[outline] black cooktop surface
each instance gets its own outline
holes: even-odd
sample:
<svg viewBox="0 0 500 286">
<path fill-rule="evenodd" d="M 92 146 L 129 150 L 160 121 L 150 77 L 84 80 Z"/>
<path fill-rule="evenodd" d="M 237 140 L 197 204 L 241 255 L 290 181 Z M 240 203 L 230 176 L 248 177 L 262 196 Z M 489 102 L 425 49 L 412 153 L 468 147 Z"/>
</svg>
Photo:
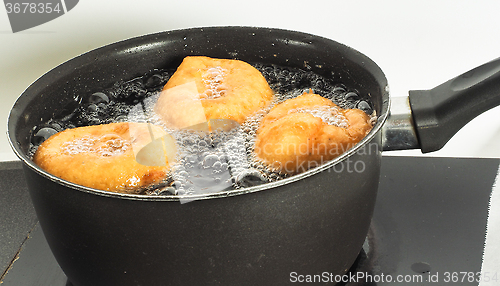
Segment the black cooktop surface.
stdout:
<svg viewBox="0 0 500 286">
<path fill-rule="evenodd" d="M 500 159 L 412 157 L 399 157 L 383 156 L 382 169 L 377 202 L 369 233 L 361 253 L 349 272 L 343 276 L 315 275 L 311 273 L 291 273 L 289 277 L 284 277 L 284 284 L 315 284 L 308 281 L 317 281 L 316 285 L 358 286 L 367 285 L 478 285 L 478 277 L 481 267 L 487 220 L 489 199 L 500 162 Z M 41 286 L 72 286 L 50 252 L 30 202 L 20 163 L 16 162 L 0 163 L 0 267 L 3 274 L 0 279 L 2 286 L 36 285 Z"/>
</svg>

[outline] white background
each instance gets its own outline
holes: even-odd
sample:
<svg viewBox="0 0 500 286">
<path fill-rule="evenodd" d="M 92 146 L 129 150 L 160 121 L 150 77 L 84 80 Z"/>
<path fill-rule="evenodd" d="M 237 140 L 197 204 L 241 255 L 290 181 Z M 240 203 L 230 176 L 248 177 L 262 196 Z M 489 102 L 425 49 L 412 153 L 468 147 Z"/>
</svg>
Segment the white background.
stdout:
<svg viewBox="0 0 500 286">
<path fill-rule="evenodd" d="M 17 98 L 30 83 L 55 66 L 84 52 L 113 42 L 140 35 L 167 30 L 204 26 L 233 25 L 257 26 L 281 28 L 306 32 L 330 38 L 359 50 L 374 60 L 387 75 L 392 96 L 406 96 L 409 89 L 429 89 L 476 66 L 500 56 L 500 1 L 454 1 L 430 0 L 406 1 L 397 0 L 375 1 L 263 1 L 259 0 L 245 1 L 178 1 L 82 0 L 68 13 L 50 22 L 19 33 L 12 33 L 5 8 L 0 8 L 0 161 L 16 159 L 5 137 L 8 113 Z M 424 156 L 475 157 L 500 157 L 500 108 L 495 108 L 478 117 L 465 127 L 441 150 Z M 422 156 L 418 150 L 387 152 L 392 155 L 409 155 Z"/>
</svg>

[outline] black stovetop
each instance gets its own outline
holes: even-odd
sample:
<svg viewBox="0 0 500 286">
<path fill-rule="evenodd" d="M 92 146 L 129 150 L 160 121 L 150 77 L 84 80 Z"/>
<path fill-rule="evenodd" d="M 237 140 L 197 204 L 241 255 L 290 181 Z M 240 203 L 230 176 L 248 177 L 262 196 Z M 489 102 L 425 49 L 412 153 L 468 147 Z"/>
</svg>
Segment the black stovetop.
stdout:
<svg viewBox="0 0 500 286">
<path fill-rule="evenodd" d="M 489 199 L 500 162 L 500 159 L 461 158 L 407 157 L 383 156 L 378 198 L 369 233 L 362 251 L 348 274 L 342 277 L 331 277 L 327 280 L 342 279 L 349 282 L 336 284 L 345 286 L 430 285 L 448 285 L 446 278 L 451 285 L 478 285 L 477 281 L 470 282 L 461 275 L 480 272 L 485 238 Z M 4 271 L 0 281 L 1 286 L 68 286 L 72 285 L 57 264 L 48 247 L 31 205 L 19 162 L 0 162 L 0 269 Z M 306 273 L 298 273 L 284 279 L 305 281 L 315 278 Z M 451 281 L 453 275 L 457 275 L 459 281 Z M 303 284 L 297 281 L 289 284 Z M 408 280 L 398 283 L 398 279 Z"/>
</svg>

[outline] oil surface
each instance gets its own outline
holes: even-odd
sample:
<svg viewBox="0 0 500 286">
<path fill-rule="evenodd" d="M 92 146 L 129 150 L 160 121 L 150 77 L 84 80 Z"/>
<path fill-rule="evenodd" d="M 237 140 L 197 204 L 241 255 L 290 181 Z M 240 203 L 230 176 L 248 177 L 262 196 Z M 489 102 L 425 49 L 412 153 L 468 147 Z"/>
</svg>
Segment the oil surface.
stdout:
<svg viewBox="0 0 500 286">
<path fill-rule="evenodd" d="M 253 64 L 261 72 L 275 93 L 275 100 L 269 107 L 250 116 L 242 125 L 227 131 L 219 131 L 208 133 L 185 130 L 173 130 L 165 127 L 166 131 L 175 138 L 178 148 L 176 162 L 169 177 L 161 185 L 149 187 L 138 192 L 149 195 L 192 194 L 207 194 L 229 189 L 241 188 L 278 180 L 288 175 L 271 169 L 256 160 L 253 151 L 256 131 L 263 116 L 275 105 L 309 91 L 313 92 L 331 100 L 342 108 L 359 108 L 374 117 L 371 102 L 361 99 L 357 92 L 341 85 L 333 84 L 330 80 L 312 72 L 271 65 Z M 118 122 L 148 122 L 162 126 L 161 120 L 153 113 L 153 107 L 163 87 L 175 70 L 152 70 L 151 72 L 130 80 L 117 82 L 109 88 L 83 96 L 75 96 L 75 102 L 69 104 L 64 113 L 34 128 L 31 137 L 30 155 L 33 155 L 39 145 L 51 135 L 69 128 Z M 302 112 L 311 114 L 329 124 L 345 127 L 347 123 L 345 117 L 334 108 L 319 110 L 311 110 L 299 108 L 291 112 Z M 223 95 L 219 86 L 225 71 L 214 68 L 205 80 L 210 87 L 204 98 L 216 98 Z M 107 146 L 101 150 L 104 156 L 119 154 L 122 148 L 126 148 L 123 142 L 113 142 L 114 146 Z M 67 152 L 84 152 L 90 143 L 82 139 L 82 143 L 78 147 L 78 142 L 71 142 L 66 146 Z"/>
</svg>

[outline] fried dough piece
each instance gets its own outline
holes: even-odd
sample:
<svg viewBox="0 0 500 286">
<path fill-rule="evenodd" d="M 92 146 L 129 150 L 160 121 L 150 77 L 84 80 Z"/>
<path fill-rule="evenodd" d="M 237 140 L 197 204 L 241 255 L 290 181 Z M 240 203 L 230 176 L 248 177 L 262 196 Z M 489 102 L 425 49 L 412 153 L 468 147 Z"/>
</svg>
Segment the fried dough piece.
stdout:
<svg viewBox="0 0 500 286">
<path fill-rule="evenodd" d="M 143 187 L 153 184 L 157 184 L 167 177 L 173 157 L 175 153 L 173 142 L 161 127 L 145 123 L 129 123 L 123 122 L 68 129 L 53 135 L 41 144 L 34 155 L 33 161 L 44 170 L 62 179 L 87 187 L 108 191 L 126 193 L 135 193 Z"/>
<path fill-rule="evenodd" d="M 360 109 L 342 109 L 331 101 L 316 94 L 304 93 L 303 95 L 287 100 L 276 106 L 264 117 L 256 134 L 255 151 L 257 158 L 273 168 L 285 173 L 294 174 L 322 164 L 337 157 L 352 147 L 363 138 L 372 128 L 369 117 Z"/>
<path fill-rule="evenodd" d="M 201 56 L 187 56 L 164 87 L 155 107 L 155 111 L 168 127 L 180 129 L 207 122 L 211 119 L 224 119 L 233 120 L 240 124 L 244 122 L 248 116 L 268 105 L 273 100 L 273 92 L 260 72 L 249 64 L 239 60 L 217 59 Z"/>
</svg>

